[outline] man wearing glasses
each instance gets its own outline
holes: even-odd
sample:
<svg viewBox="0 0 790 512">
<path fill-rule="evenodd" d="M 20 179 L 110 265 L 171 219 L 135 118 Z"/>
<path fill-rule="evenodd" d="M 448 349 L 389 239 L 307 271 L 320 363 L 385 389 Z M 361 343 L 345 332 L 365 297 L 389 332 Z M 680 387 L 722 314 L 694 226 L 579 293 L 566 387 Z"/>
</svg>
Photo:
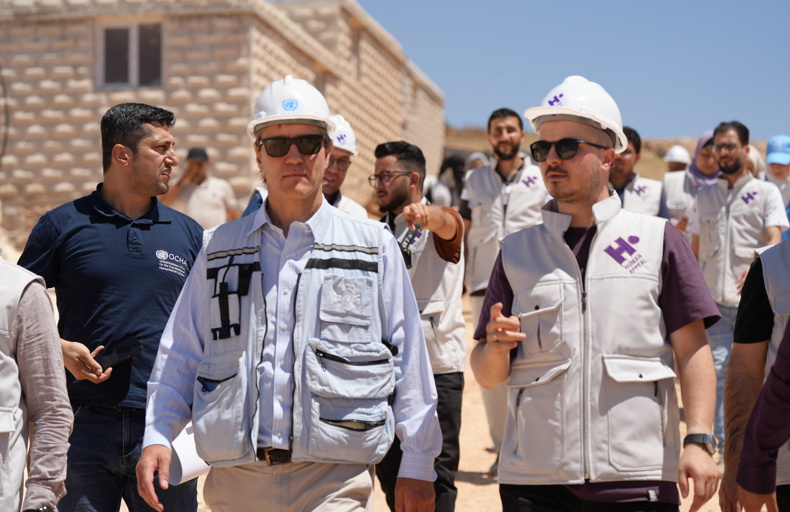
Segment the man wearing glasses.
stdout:
<svg viewBox="0 0 790 512">
<path fill-rule="evenodd" d="M 340 188 L 343 183 L 352 162 L 350 158 L 358 154 L 356 143 L 356 136 L 349 122 L 340 114 L 329 116 L 336 127 L 331 135 L 333 146 L 329 164 L 324 172 L 323 193 L 328 202 L 342 211 L 364 218 L 368 218 L 367 210 L 360 204 L 344 195 L 340 192 Z M 248 215 L 258 210 L 262 204 L 267 194 L 266 188 L 260 186 L 253 194 L 243 216 Z"/>
<path fill-rule="evenodd" d="M 467 251 L 466 286 L 469 293 L 473 320 L 478 321 L 491 271 L 499 249 L 499 240 L 506 235 L 541 222 L 540 209 L 549 198 L 539 170 L 519 148 L 524 139 L 523 123 L 520 115 L 511 109 L 503 108 L 493 112 L 488 119 L 488 139 L 495 157 L 495 165 L 486 165 L 473 170 L 467 178 L 461 196 L 460 215 L 464 219 Z M 506 404 L 506 390 L 502 388 L 483 389 L 483 399 L 489 424 L 489 430 L 495 448 L 498 453 L 503 435 Z M 496 474 L 496 461 L 489 471 L 491 475 Z"/>
<path fill-rule="evenodd" d="M 258 212 L 208 233 L 192 274 L 168 323 L 149 385 L 148 418 L 143 456 L 138 468 L 141 496 L 160 511 L 152 483 L 156 469 L 159 481 L 167 481 L 171 442 L 188 419 L 193 421 L 198 455 L 212 466 L 204 487 L 204 498 L 214 512 L 245 510 L 368 510 L 373 492 L 373 465 L 383 459 L 396 434 L 404 451 L 395 495 L 399 508 L 412 511 L 429 510 L 433 504 L 433 460 L 441 450 L 441 435 L 436 417 L 436 396 L 416 302 L 397 243 L 383 224 L 355 217 L 330 206 L 321 192 L 333 145 L 328 135 L 333 129 L 326 100 L 314 87 L 289 75 L 260 93 L 249 128 L 260 170 L 265 176 L 269 195 Z"/>
<path fill-rule="evenodd" d="M 693 511 L 697 510 L 717 491 L 718 473 L 709 449 L 716 377 L 703 327 L 719 318 L 689 246 L 681 234 L 663 219 L 622 210 L 619 198 L 608 187 L 608 175 L 616 154 L 628 147 L 618 107 L 602 86 L 574 75 L 550 91 L 539 106 L 524 112 L 541 139 L 529 146 L 553 199 L 542 208 L 543 223 L 506 236 L 489 282 L 481 322 L 473 336 L 479 341 L 470 358 L 475 376 L 482 386 L 508 386 L 508 411 L 499 467 L 500 494 L 504 511 L 677 511 L 680 500 L 677 481 L 684 497 L 690 492 L 689 477 L 694 481 Z M 673 359 L 679 368 L 687 429 L 682 456 Z"/>
<path fill-rule="evenodd" d="M 369 177 L 381 210 L 385 215 L 381 220 L 389 225 L 400 245 L 416 297 L 438 397 L 437 413 L 443 438 L 442 451 L 435 461 L 437 478 L 434 484 L 436 495 L 435 509 L 437 511 L 454 511 L 457 491 L 454 484 L 459 462 L 459 439 L 466 353 L 465 346 L 465 323 L 461 301 L 464 269 L 462 257 L 463 223 L 456 209 L 429 204 L 422 192 L 425 175 L 425 158 L 419 147 L 404 141 L 382 143 L 376 147 L 375 173 Z M 402 452 L 396 441 L 383 461 L 375 467 L 391 511 L 395 511 L 395 484 L 401 462 Z"/>
<path fill-rule="evenodd" d="M 781 240 L 781 234 L 789 226 L 780 192 L 774 184 L 754 178 L 744 165 L 749 151 L 749 129 L 738 121 L 721 122 L 714 131 L 714 154 L 722 173 L 716 184 L 700 189 L 691 208 L 687 230 L 692 236 L 692 248 L 699 261 L 707 284 L 723 319 L 708 330 L 707 335 L 712 349 L 717 379 L 714 429 L 720 454 L 725 453 L 724 402 L 725 383 L 733 340 L 736 316 L 744 282 L 757 249 L 778 244 Z"/>
</svg>

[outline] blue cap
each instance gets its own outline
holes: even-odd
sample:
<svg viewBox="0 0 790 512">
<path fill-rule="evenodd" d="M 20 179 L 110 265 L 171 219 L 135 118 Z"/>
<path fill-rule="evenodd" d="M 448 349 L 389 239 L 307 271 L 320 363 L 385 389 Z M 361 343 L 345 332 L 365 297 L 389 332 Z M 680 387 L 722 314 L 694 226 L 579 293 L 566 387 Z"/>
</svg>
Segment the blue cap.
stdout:
<svg viewBox="0 0 790 512">
<path fill-rule="evenodd" d="M 790 164 L 790 136 L 786 135 L 777 135 L 770 138 L 767 145 L 767 153 L 766 162 L 767 164 L 774 163 L 785 165 Z"/>
</svg>

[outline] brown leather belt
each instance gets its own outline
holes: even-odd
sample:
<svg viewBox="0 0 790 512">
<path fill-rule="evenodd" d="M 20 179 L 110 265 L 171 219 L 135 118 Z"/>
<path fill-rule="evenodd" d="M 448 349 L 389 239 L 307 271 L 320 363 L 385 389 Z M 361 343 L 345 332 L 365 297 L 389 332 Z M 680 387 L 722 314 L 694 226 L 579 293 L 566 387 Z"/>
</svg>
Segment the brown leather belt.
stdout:
<svg viewBox="0 0 790 512">
<path fill-rule="evenodd" d="M 256 452 L 258 460 L 267 462 L 265 463 L 270 466 L 282 464 L 291 462 L 291 450 L 278 449 L 269 447 L 267 448 L 257 448 Z"/>
</svg>

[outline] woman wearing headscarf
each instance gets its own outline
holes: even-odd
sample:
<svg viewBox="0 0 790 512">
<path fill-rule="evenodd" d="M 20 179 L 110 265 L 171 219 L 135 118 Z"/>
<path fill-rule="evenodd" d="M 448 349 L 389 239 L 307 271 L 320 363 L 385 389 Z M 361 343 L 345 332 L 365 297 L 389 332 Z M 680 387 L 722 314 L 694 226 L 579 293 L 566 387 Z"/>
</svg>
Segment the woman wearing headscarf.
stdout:
<svg viewBox="0 0 790 512">
<path fill-rule="evenodd" d="M 713 184 L 721 173 L 713 152 L 713 130 L 708 130 L 699 137 L 691 164 L 685 172 L 666 173 L 664 177 L 664 187 L 667 205 L 670 212 L 670 222 L 681 231 L 685 232 L 686 225 L 688 217 L 687 210 L 692 204 L 698 190 L 703 187 Z"/>
</svg>

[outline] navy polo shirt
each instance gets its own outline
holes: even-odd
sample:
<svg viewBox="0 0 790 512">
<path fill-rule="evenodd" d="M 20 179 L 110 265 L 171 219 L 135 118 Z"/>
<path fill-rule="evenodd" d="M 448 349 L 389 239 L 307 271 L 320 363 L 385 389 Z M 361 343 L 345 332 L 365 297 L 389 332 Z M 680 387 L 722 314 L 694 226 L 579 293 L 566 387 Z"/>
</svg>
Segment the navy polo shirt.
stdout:
<svg viewBox="0 0 790 512">
<path fill-rule="evenodd" d="M 101 344 L 108 348 L 128 335 L 135 335 L 143 345 L 142 353 L 115 367 L 110 379 L 100 384 L 77 380 L 67 371 L 68 390 L 72 405 L 116 405 L 145 409 L 147 384 L 166 322 L 202 244 L 202 228 L 197 222 L 153 199 L 151 211 L 134 221 L 116 211 L 100 196 L 100 183 L 95 192 L 50 211 L 42 216 L 32 231 L 18 264 L 43 277 L 48 287 L 55 287 L 59 314 L 58 331 L 63 339 L 83 343 L 92 351 Z"/>
</svg>

